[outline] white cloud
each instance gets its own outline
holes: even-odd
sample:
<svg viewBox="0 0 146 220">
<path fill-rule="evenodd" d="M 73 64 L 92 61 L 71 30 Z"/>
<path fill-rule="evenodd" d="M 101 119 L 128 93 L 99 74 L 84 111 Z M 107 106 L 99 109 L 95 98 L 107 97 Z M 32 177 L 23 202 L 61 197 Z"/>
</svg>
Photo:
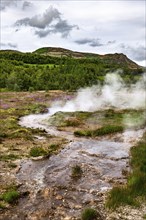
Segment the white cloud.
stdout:
<svg viewBox="0 0 146 220">
<path fill-rule="evenodd" d="M 95 52 L 101 54 L 108 53 L 123 52 L 138 62 L 141 62 L 141 52 L 145 45 L 145 2 L 137 0 L 137 1 L 86 1 L 48 1 L 42 0 L 38 1 L 30 0 L 21 0 L 17 1 L 13 0 L 5 2 L 6 1 L 2 0 L 3 4 L 3 9 L 1 12 L 1 42 L 9 42 L 12 44 L 17 44 L 19 49 L 25 51 L 32 51 L 38 47 L 49 46 L 63 47 L 78 51 L 84 51 Z M 23 23 L 23 26 L 17 28 L 12 25 L 17 22 L 19 24 Z M 126 49 L 123 49 L 120 45 L 122 44 L 126 45 Z M 51 7 L 54 9 L 47 12 L 46 9 Z M 89 41 L 85 44 L 81 43 L 85 39 Z M 69 34 L 68 38 L 61 38 L 66 36 Z"/>
</svg>

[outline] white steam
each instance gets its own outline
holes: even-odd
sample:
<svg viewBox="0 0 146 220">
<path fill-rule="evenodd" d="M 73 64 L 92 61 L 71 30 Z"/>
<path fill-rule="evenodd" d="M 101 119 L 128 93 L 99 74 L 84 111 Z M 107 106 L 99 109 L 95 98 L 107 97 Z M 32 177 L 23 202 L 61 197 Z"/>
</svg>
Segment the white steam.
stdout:
<svg viewBox="0 0 146 220">
<path fill-rule="evenodd" d="M 121 77 L 118 73 L 110 73 L 106 75 L 104 85 L 102 86 L 99 85 L 86 88 L 79 89 L 79 90 L 75 98 L 66 102 L 65 104 L 61 102 L 57 103 L 57 102 L 53 104 L 51 108 L 49 109 L 51 114 L 53 114 L 59 111 L 67 112 L 82 111 L 95 111 L 103 109 L 111 108 L 124 109 L 142 109 L 146 107 L 146 90 L 145 92 L 146 75 L 144 74 L 137 83 L 133 84 L 129 86 L 126 85 Z"/>
</svg>

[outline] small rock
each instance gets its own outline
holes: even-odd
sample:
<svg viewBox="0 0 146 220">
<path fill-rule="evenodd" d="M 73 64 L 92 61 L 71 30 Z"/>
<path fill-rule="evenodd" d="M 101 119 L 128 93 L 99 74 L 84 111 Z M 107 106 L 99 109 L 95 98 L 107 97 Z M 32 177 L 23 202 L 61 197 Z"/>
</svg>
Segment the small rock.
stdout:
<svg viewBox="0 0 146 220">
<path fill-rule="evenodd" d="M 66 220 L 71 220 L 71 217 L 69 216 L 67 216 L 63 219 Z"/>
<path fill-rule="evenodd" d="M 80 205 L 76 205 L 75 204 L 74 209 L 81 209 L 83 207 Z"/>
<path fill-rule="evenodd" d="M 62 200 L 64 198 L 60 195 L 57 195 L 56 198 L 58 200 Z"/>
</svg>

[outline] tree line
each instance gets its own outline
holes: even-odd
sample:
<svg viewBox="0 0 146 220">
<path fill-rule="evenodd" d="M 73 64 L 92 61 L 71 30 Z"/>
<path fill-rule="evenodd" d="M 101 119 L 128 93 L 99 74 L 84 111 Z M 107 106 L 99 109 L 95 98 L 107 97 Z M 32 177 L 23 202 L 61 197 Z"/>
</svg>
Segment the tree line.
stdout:
<svg viewBox="0 0 146 220">
<path fill-rule="evenodd" d="M 104 62 L 97 58 L 89 58 L 79 59 L 60 57 L 53 57 L 34 54 L 29 53 L 9 52 L 0 52 L 0 86 L 1 90 L 16 91 L 54 90 L 76 90 L 81 87 L 85 87 L 95 85 L 99 83 L 102 84 L 104 80 L 106 73 L 115 71 L 122 67 L 118 64 L 109 62 Z M 137 80 L 142 70 L 131 70 L 126 66 L 122 66 L 123 71 L 122 75 L 127 82 L 129 82 Z"/>
</svg>

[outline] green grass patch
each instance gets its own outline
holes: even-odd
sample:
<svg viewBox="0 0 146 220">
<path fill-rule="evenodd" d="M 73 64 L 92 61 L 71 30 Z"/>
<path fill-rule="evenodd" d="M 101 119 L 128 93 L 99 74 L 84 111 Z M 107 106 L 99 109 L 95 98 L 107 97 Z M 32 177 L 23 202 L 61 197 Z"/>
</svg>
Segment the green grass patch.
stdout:
<svg viewBox="0 0 146 220">
<path fill-rule="evenodd" d="M 0 161 L 13 161 L 19 158 L 19 156 L 14 154 L 9 154 L 7 155 L 0 155 Z"/>
<path fill-rule="evenodd" d="M 20 195 L 20 194 L 17 190 L 11 189 L 13 190 L 10 190 L 4 193 L 0 196 L 0 199 L 4 201 L 5 202 L 12 204 L 16 202 L 18 199 Z"/>
<path fill-rule="evenodd" d="M 94 209 L 92 208 L 87 208 L 84 210 L 83 211 L 81 215 L 81 219 L 84 220 L 96 220 L 100 218 L 100 217 L 99 213 Z"/>
<path fill-rule="evenodd" d="M 133 198 L 130 194 L 130 191 L 126 186 L 122 187 L 117 187 L 119 186 L 115 187 L 112 189 L 108 198 L 108 200 L 106 204 L 107 207 L 113 209 L 117 208 L 117 207 L 125 204 L 130 205 L 136 205 L 136 203 Z"/>
<path fill-rule="evenodd" d="M 74 135 L 77 136 L 84 136 L 91 137 L 92 135 L 92 131 L 90 130 L 76 130 L 78 131 L 74 131 Z"/>
<path fill-rule="evenodd" d="M 47 109 L 46 105 L 37 103 L 34 104 L 30 105 L 32 106 L 28 106 L 29 113 L 37 114 L 40 113 L 46 113 L 47 111 Z"/>
<path fill-rule="evenodd" d="M 61 145 L 62 144 L 52 144 L 48 146 L 48 152 L 51 154 L 56 152 L 60 149 Z"/>
<path fill-rule="evenodd" d="M 81 178 L 83 172 L 80 166 L 78 165 L 76 165 L 72 167 L 72 171 L 71 175 L 72 179 L 77 179 Z"/>
<path fill-rule="evenodd" d="M 118 126 L 114 125 L 108 125 L 103 127 L 102 127 L 93 131 L 93 136 L 100 136 L 104 135 L 109 134 L 120 132 L 123 132 L 124 130 L 123 126 L 120 126 L 116 125 Z"/>
<path fill-rule="evenodd" d="M 132 168 L 132 172 L 130 173 L 128 178 L 127 185 L 122 187 L 118 186 L 113 188 L 110 192 L 106 203 L 106 206 L 112 209 L 114 209 L 121 205 L 140 205 L 140 201 L 145 200 L 146 200 L 146 132 L 142 140 L 135 146 L 131 148 L 131 159 L 130 163 Z"/>
<path fill-rule="evenodd" d="M 124 127 L 122 126 L 111 125 L 107 125 L 105 126 L 104 126 L 100 128 L 93 130 L 78 130 L 74 132 L 74 135 L 77 136 L 83 136 L 92 137 L 101 136 L 109 134 L 117 133 L 118 132 L 122 132 L 124 131 Z"/>
<path fill-rule="evenodd" d="M 46 156 L 48 154 L 46 150 L 45 150 L 41 147 L 34 147 L 32 148 L 31 148 L 30 152 L 30 156 L 35 157 L 42 156 Z"/>
</svg>

